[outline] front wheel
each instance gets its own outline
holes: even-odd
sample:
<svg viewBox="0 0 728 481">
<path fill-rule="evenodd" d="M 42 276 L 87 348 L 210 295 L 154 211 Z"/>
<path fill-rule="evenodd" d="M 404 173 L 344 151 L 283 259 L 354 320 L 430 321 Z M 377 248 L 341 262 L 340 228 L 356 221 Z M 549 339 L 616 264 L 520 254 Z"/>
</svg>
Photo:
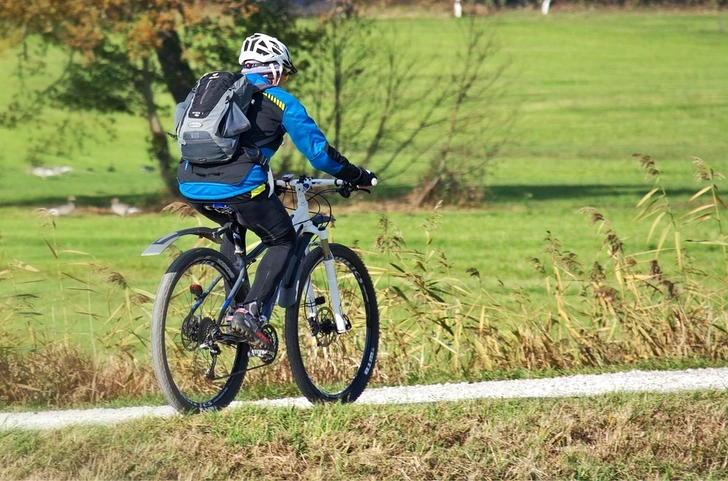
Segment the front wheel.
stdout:
<svg viewBox="0 0 728 481">
<path fill-rule="evenodd" d="M 197 248 L 185 252 L 172 263 L 163 277 L 158 288 L 153 310 L 151 331 L 152 356 L 155 373 L 161 389 L 170 404 L 180 412 L 195 412 L 218 409 L 227 406 L 236 396 L 241 386 L 248 364 L 248 346 L 221 332 L 227 327 L 216 325 L 226 298 L 236 278 L 235 270 L 227 258 L 218 252 L 207 248 Z"/>
<path fill-rule="evenodd" d="M 285 335 L 289 361 L 295 381 L 305 397 L 312 402 L 330 401 L 353 402 L 361 395 L 371 377 L 377 353 L 379 336 L 379 317 L 375 293 L 371 279 L 362 261 L 350 248 L 337 244 L 330 244 L 334 260 L 334 269 L 341 302 L 341 310 L 346 326 L 346 332 L 338 333 L 322 249 L 318 247 L 310 252 L 303 260 L 297 302 L 286 310 Z"/>
</svg>

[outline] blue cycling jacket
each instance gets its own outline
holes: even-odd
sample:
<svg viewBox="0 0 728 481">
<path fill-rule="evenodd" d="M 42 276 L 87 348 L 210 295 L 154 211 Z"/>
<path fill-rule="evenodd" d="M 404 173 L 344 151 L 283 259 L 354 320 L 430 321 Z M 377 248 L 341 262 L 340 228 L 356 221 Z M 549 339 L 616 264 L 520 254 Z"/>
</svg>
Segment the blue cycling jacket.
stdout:
<svg viewBox="0 0 728 481">
<path fill-rule="evenodd" d="M 270 161 L 283 142 L 283 137 L 287 133 L 298 150 L 307 158 L 314 168 L 345 180 L 353 179 L 359 174 L 359 170 L 334 148 L 329 145 L 325 137 L 298 99 L 280 87 L 274 86 L 254 95 L 254 102 L 250 105 L 247 115 L 253 127 L 243 134 L 247 145 L 258 145 L 263 156 Z M 243 154 L 242 147 L 237 159 L 227 164 L 209 165 L 195 165 L 182 161 L 178 168 L 178 181 L 181 194 L 193 200 L 220 200 L 248 194 L 255 195 L 263 190 L 268 178 L 266 168 L 258 164 L 237 161 Z M 256 85 L 269 85 L 267 78 L 257 74 L 248 74 L 248 78 Z"/>
</svg>

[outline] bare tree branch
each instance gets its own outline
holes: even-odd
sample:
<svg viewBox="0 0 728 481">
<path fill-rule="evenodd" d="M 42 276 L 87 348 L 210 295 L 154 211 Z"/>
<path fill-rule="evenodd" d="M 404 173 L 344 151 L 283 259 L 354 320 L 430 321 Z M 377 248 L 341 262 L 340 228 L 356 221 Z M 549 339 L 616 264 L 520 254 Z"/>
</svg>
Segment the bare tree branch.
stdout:
<svg viewBox="0 0 728 481">
<path fill-rule="evenodd" d="M 504 67 L 499 68 L 489 75 L 482 72 L 495 51 L 492 39 L 485 38 L 485 32 L 473 19 L 470 23 L 464 52 L 459 63 L 463 69 L 452 76 L 452 83 L 457 86 L 453 104 L 448 119 L 448 127 L 439 150 L 438 158 L 434 159 L 421 187 L 413 198 L 413 202 L 418 208 L 427 203 L 433 203 L 447 196 L 450 201 L 459 202 L 479 199 L 480 193 L 475 180 L 478 173 L 484 171 L 487 161 L 495 155 L 500 148 L 502 141 L 491 141 L 493 137 L 477 136 L 469 139 L 464 135 L 473 116 L 463 112 L 467 104 L 475 102 L 480 103 L 484 100 L 494 98 L 493 94 Z M 454 146 L 458 137 L 465 137 L 458 147 Z M 450 195 L 444 196 L 443 190 L 448 190 Z M 452 162 L 456 164 L 455 168 L 451 167 Z"/>
</svg>

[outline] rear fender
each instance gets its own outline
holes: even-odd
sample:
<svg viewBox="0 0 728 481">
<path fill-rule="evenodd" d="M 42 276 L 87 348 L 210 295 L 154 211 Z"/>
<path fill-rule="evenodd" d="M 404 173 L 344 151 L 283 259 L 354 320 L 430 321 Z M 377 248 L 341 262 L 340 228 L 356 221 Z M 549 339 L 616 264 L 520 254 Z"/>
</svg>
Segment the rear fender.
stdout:
<svg viewBox="0 0 728 481">
<path fill-rule="evenodd" d="M 184 229 L 170 233 L 158 239 L 148 246 L 141 256 L 148 256 L 159 255 L 168 247 L 181 237 L 187 235 L 195 235 L 199 237 L 208 239 L 218 244 L 222 243 L 221 235 L 228 229 L 224 228 L 194 227 L 194 228 Z"/>
</svg>

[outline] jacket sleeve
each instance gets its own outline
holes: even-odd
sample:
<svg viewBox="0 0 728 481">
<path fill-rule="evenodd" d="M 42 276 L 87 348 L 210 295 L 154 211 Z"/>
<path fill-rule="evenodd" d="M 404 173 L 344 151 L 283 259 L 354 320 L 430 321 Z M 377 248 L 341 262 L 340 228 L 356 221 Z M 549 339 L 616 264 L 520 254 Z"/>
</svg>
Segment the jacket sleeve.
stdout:
<svg viewBox="0 0 728 481">
<path fill-rule="evenodd" d="M 329 144 L 324 135 L 299 101 L 292 95 L 280 89 L 275 89 L 274 95 L 280 99 L 284 105 L 282 124 L 296 147 L 309 161 L 313 167 L 336 177 L 349 181 L 359 176 L 359 169 L 348 161 L 349 160 Z"/>
</svg>

